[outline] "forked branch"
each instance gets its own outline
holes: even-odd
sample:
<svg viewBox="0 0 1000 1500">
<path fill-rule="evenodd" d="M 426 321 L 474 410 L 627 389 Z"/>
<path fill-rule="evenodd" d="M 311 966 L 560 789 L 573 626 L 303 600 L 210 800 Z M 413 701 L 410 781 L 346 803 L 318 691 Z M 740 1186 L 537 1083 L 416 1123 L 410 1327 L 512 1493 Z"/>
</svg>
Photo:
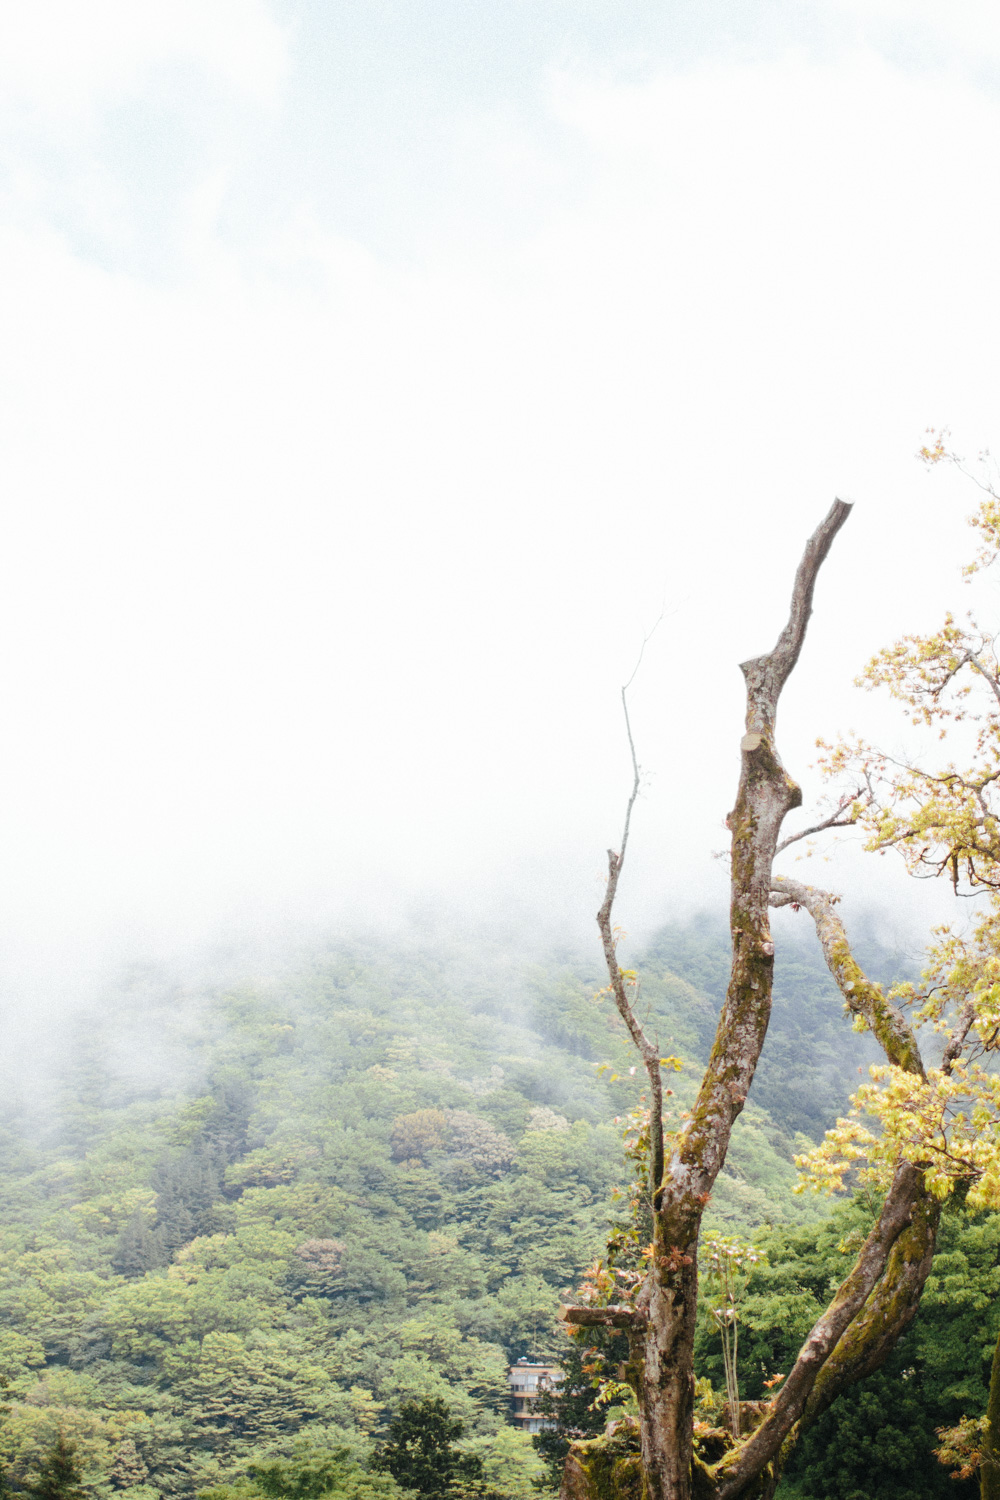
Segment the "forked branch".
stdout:
<svg viewBox="0 0 1000 1500">
<path fill-rule="evenodd" d="M 623 694 L 634 778 L 619 851 L 608 852 L 608 883 L 598 920 L 614 1001 L 649 1075 L 651 1090 L 650 1162 L 654 1216 L 650 1261 L 634 1307 L 566 1309 L 565 1320 L 575 1326 L 620 1326 L 629 1332 L 639 1405 L 643 1487 L 650 1500 L 690 1500 L 693 1470 L 705 1477 L 710 1471 L 693 1463 L 693 1348 L 697 1309 L 697 1246 L 701 1218 L 727 1154 L 733 1123 L 744 1105 L 764 1040 L 770 1011 L 774 949 L 769 927 L 772 866 L 782 820 L 802 796 L 782 765 L 773 739 L 779 695 L 801 652 L 818 572 L 851 507 L 837 500 L 808 542 L 795 576 L 788 619 L 771 653 L 742 664 L 748 697 L 736 802 L 728 821 L 732 834 L 731 889 L 732 962 L 727 993 L 711 1055 L 690 1117 L 670 1138 L 670 1161 L 665 1163 L 659 1049 L 638 1020 L 631 984 L 618 963 L 612 913 L 641 779 Z M 884 1215 L 848 1286 L 812 1342 L 812 1355 L 792 1382 L 799 1398 L 788 1420 L 794 1423 L 814 1383 L 815 1374 L 868 1297 L 910 1212 L 901 1190 L 894 1210 Z M 717 1477 L 730 1495 L 762 1473 L 782 1443 L 788 1427 L 771 1428 L 776 1445 L 763 1456 L 742 1446 L 731 1457 L 740 1470 L 720 1466 Z"/>
<path fill-rule="evenodd" d="M 792 1369 L 759 1428 L 716 1466 L 717 1500 L 734 1500 L 778 1453 L 797 1425 L 815 1419 L 847 1385 L 878 1368 L 914 1315 L 931 1265 L 940 1208 L 925 1188 L 923 1172 L 903 1160 L 898 1166 L 881 1212 L 850 1273 L 806 1339 Z M 827 964 L 851 1012 L 862 1017 L 882 1045 L 888 1061 L 922 1078 L 926 1075 L 916 1039 L 907 1019 L 855 961 L 832 895 L 781 876 L 773 878 L 771 905 L 803 907 L 812 916 Z"/>
<path fill-rule="evenodd" d="M 862 793 L 858 792 L 842 798 L 838 805 L 827 818 L 814 825 L 788 835 L 777 844 L 775 854 L 781 853 L 792 844 L 833 828 L 840 828 L 852 826 L 858 821 L 858 813 L 855 808 Z"/>
</svg>

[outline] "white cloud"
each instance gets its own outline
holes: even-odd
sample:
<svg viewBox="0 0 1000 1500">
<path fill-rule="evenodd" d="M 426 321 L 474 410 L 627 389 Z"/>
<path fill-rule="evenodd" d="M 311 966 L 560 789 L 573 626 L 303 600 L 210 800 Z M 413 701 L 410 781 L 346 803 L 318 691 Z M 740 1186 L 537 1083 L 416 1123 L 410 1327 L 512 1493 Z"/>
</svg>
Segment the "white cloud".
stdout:
<svg viewBox="0 0 1000 1500">
<path fill-rule="evenodd" d="M 12 731 L 2 744 L 7 864 L 0 909 L 40 946 L 57 928 L 102 931 L 114 920 L 169 928 L 221 913 L 330 901 L 358 891 L 444 889 L 457 901 L 487 872 L 518 872 L 548 907 L 595 907 L 602 851 L 617 835 L 625 767 L 615 692 L 664 596 L 672 611 L 651 649 L 635 708 L 643 760 L 658 775 L 640 813 L 630 900 L 643 915 L 718 887 L 722 874 L 705 853 L 723 842 L 741 707 L 737 661 L 773 639 L 802 540 L 839 489 L 861 502 L 824 576 L 808 651 L 782 717 L 783 744 L 792 770 L 805 776 L 814 735 L 851 724 L 853 671 L 883 638 L 933 617 L 964 544 L 960 519 L 972 500 L 918 472 L 910 456 L 925 423 L 947 421 L 988 442 L 998 406 L 1000 307 L 992 265 L 998 210 L 980 188 L 994 176 L 997 104 L 944 78 L 909 78 L 865 55 L 846 66 L 714 66 L 627 87 L 564 77 L 552 112 L 588 155 L 581 191 L 533 231 L 492 246 L 443 245 L 427 266 L 402 270 L 320 226 L 310 208 L 276 226 L 263 253 L 237 252 L 218 235 L 211 179 L 188 196 L 187 262 L 159 286 L 90 265 L 52 229 L 9 228 L 0 241 L 0 284 L 18 289 L 0 314 L 6 440 L 0 474 L 13 516 L 0 563 L 0 637 L 8 651 L 0 693 Z"/>
<path fill-rule="evenodd" d="M 95 0 L 34 0 L 29 4 L 6 0 L 0 7 L 0 82 L 8 101 L 59 119 L 86 112 L 147 86 L 154 71 L 174 64 L 193 65 L 223 84 L 262 101 L 270 101 L 287 73 L 287 39 L 266 0 Z"/>
<path fill-rule="evenodd" d="M 926 62 L 942 68 L 961 60 L 977 69 L 1000 57 L 1000 16 L 991 0 L 963 0 L 960 4 L 942 5 L 933 0 L 835 0 L 832 13 L 853 18 L 857 27 L 856 35 L 897 54 L 912 55 L 919 50 Z M 828 9 L 825 3 L 819 9 Z"/>
</svg>

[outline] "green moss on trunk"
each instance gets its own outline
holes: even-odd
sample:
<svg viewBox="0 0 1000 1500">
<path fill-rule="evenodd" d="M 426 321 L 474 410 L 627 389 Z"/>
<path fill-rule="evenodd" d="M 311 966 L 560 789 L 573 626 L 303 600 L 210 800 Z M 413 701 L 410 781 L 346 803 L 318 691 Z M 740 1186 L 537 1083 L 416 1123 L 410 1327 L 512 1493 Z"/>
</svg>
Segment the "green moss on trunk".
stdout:
<svg viewBox="0 0 1000 1500">
<path fill-rule="evenodd" d="M 559 1500 L 644 1500 L 644 1490 L 638 1426 L 634 1419 L 627 1418 L 610 1424 L 603 1436 L 575 1442 L 571 1445 L 566 1462 Z"/>
</svg>

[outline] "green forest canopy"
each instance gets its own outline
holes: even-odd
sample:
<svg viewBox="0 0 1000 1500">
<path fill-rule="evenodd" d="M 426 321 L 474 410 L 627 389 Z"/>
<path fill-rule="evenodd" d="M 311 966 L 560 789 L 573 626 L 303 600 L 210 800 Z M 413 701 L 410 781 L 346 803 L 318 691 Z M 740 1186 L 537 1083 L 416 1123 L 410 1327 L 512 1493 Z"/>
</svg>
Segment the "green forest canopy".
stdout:
<svg viewBox="0 0 1000 1500">
<path fill-rule="evenodd" d="M 34 1084 L 4 1118 L 0 1367 L 13 1379 L 13 1407 L 0 1429 L 0 1455 L 15 1487 L 32 1483 L 60 1431 L 75 1445 L 88 1494 L 145 1500 L 238 1482 L 255 1463 L 351 1461 L 343 1492 L 383 1494 L 392 1480 L 356 1469 L 405 1401 L 443 1399 L 496 1492 L 526 1499 L 551 1477 L 526 1435 L 508 1424 L 507 1364 L 522 1355 L 560 1355 L 556 1308 L 605 1244 L 611 1194 L 624 1175 L 619 1119 L 636 1104 L 642 1081 L 598 991 L 600 971 L 570 961 L 518 962 L 496 944 L 337 943 L 267 980 L 214 993 L 185 993 L 141 974 L 101 1012 L 79 1017 L 56 1084 Z M 710 1226 L 753 1235 L 769 1254 L 748 1298 L 744 1393 L 753 1398 L 795 1349 L 868 1210 L 862 1202 L 839 1211 L 794 1193 L 793 1151 L 830 1125 L 870 1057 L 868 1039 L 851 1031 L 817 952 L 792 932 L 782 942 L 769 1044 L 710 1209 Z M 956 1211 L 917 1327 L 861 1397 L 899 1437 L 926 1481 L 919 1494 L 960 1494 L 943 1469 L 926 1476 L 934 1426 L 983 1406 L 983 1367 L 995 1335 L 999 1220 L 988 1214 L 967 1225 Z M 682 1110 L 709 1048 L 728 967 L 727 931 L 707 920 L 663 930 L 642 955 L 643 995 L 664 1048 L 692 1061 L 672 1082 Z M 859 1405 L 850 1398 L 826 1417 L 826 1438 L 809 1442 L 789 1483 L 828 1500 L 866 1500 L 864 1442 L 829 1466 Z M 706 1318 L 699 1349 L 700 1371 L 718 1383 L 720 1359 Z M 895 961 L 869 944 L 868 967 L 885 978 Z M 907 1500 L 903 1470 L 900 1490 L 878 1490 L 878 1500 Z"/>
</svg>

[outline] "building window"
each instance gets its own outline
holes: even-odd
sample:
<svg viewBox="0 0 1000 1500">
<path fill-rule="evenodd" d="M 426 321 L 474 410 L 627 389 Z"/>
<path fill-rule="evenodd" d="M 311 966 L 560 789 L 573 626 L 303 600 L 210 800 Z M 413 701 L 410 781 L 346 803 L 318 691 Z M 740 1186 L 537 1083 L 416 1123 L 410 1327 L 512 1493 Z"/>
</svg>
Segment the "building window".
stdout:
<svg viewBox="0 0 1000 1500">
<path fill-rule="evenodd" d="M 552 1424 L 533 1413 L 534 1404 L 541 1393 L 552 1390 L 561 1380 L 563 1371 L 557 1366 L 549 1363 L 531 1362 L 524 1358 L 509 1368 L 509 1383 L 512 1395 L 512 1418 L 514 1425 L 530 1433 L 537 1432 Z"/>
</svg>

